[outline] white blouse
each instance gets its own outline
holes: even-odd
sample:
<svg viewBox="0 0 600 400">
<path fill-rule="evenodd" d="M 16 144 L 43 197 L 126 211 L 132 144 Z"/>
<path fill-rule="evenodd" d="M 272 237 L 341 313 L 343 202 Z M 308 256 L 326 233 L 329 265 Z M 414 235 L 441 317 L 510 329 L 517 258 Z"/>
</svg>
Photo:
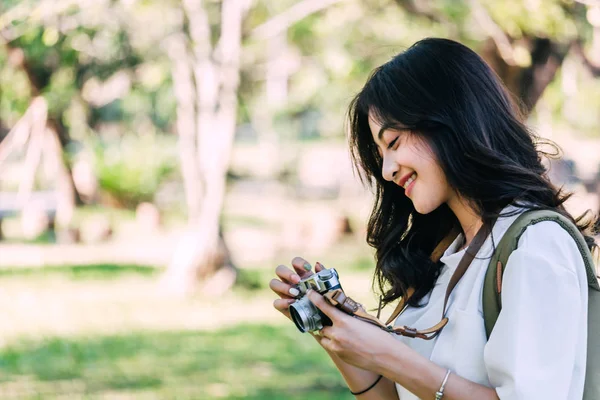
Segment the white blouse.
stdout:
<svg viewBox="0 0 600 400">
<path fill-rule="evenodd" d="M 453 291 L 448 302 L 448 324 L 438 336 L 430 341 L 397 336 L 400 340 L 435 363 L 466 379 L 495 388 L 500 399 L 543 399 L 578 400 L 582 398 L 585 375 L 587 340 L 587 315 L 588 293 L 585 266 L 576 244 L 569 234 L 555 222 L 545 221 L 528 227 L 520 239 L 518 248 L 510 256 L 503 279 L 502 310 L 488 342 L 486 338 L 482 308 L 482 292 L 485 273 L 493 250 L 492 241 L 497 245 L 512 222 L 516 219 L 517 215 L 510 217 L 500 217 L 472 263 Z M 429 303 L 421 308 L 408 307 L 396 320 L 395 325 L 424 329 L 431 327 L 440 321 L 447 285 L 465 250 L 455 252 L 463 239 L 459 236 L 440 259 L 445 264 L 431 293 L 423 299 L 422 304 Z M 400 400 L 418 399 L 415 395 L 396 384 Z M 513 211 L 517 208 L 509 206 L 503 212 Z"/>
</svg>

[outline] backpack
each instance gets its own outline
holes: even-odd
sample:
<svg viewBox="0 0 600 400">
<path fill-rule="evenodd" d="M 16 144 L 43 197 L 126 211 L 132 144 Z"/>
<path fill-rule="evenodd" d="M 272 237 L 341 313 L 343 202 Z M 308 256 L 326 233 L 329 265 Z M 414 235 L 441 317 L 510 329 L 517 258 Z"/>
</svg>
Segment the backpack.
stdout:
<svg viewBox="0 0 600 400">
<path fill-rule="evenodd" d="M 510 254 L 517 248 L 519 239 L 527 227 L 543 221 L 553 221 L 557 223 L 571 235 L 576 242 L 584 261 L 587 275 L 589 296 L 588 301 L 588 319 L 587 358 L 583 400 L 600 400 L 600 334 L 600 289 L 592 256 L 583 237 L 575 225 L 568 219 L 556 212 L 548 210 L 535 210 L 523 212 L 512 224 L 502 238 L 489 263 L 484 282 L 482 301 L 485 326 L 488 340 L 501 310 L 501 291 L 502 277 Z"/>
</svg>

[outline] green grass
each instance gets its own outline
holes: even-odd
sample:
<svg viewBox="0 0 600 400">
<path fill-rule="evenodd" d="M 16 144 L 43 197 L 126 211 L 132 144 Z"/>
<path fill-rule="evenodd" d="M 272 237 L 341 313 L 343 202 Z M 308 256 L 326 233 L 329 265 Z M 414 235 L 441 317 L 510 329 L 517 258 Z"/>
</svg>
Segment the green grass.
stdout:
<svg viewBox="0 0 600 400">
<path fill-rule="evenodd" d="M 92 264 L 88 265 L 50 266 L 45 266 L 42 268 L 4 268 L 0 269 L 0 278 L 8 277 L 41 278 L 56 276 L 65 277 L 71 280 L 110 280 L 122 278 L 128 276 L 142 276 L 149 277 L 156 276 L 161 273 L 161 269 L 156 267 L 130 264 Z"/>
<path fill-rule="evenodd" d="M 258 268 L 245 268 L 239 270 L 236 283 L 234 290 L 242 292 L 261 290 L 268 289 L 268 286 L 271 279 L 275 277 L 274 269 Z"/>
<path fill-rule="evenodd" d="M 211 332 L 180 331 L 176 332 L 142 332 L 127 335 L 73 339 L 55 338 L 38 341 L 20 341 L 0 351 L 0 398 L 38 399 L 71 398 L 117 398 L 215 399 L 219 398 L 238 399 L 352 399 L 339 374 L 326 354 L 308 335 L 298 333 L 291 323 L 283 327 L 275 327 L 260 325 L 243 325 L 228 329 Z"/>
<path fill-rule="evenodd" d="M 156 278 L 163 270 L 152 266 L 120 264 L 94 264 L 86 265 L 46 266 L 42 268 L 0 268 L 0 285 L 5 293 L 0 299 L 6 328 L 0 338 L 0 399 L 207 399 L 298 399 L 353 399 L 339 373 L 327 355 L 309 335 L 299 333 L 291 322 L 281 326 L 267 325 L 273 311 L 269 281 L 274 275 L 273 268 L 259 265 L 241 268 L 238 283 L 225 301 L 207 304 L 198 298 L 176 299 L 157 294 Z M 336 252 L 328 253 L 329 265 L 352 270 L 352 280 L 360 282 L 363 266 L 343 250 L 344 258 Z M 251 319 L 252 325 L 240 324 L 246 308 L 251 316 L 256 308 L 269 309 L 272 313 L 259 312 Z M 219 321 L 230 328 L 201 324 L 197 321 Z M 276 323 L 285 322 L 282 316 Z"/>
</svg>

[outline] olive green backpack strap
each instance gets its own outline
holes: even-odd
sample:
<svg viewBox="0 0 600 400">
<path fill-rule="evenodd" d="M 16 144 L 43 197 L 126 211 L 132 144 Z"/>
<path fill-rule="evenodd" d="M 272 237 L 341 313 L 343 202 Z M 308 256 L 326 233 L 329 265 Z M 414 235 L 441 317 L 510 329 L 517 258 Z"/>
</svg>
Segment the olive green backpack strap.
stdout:
<svg viewBox="0 0 600 400">
<path fill-rule="evenodd" d="M 484 320 L 487 337 L 489 338 L 501 310 L 502 277 L 510 254 L 517 248 L 519 239 L 527 227 L 543 221 L 555 221 L 573 237 L 584 260 L 588 283 L 588 335 L 587 358 L 585 386 L 583 400 L 600 400 L 600 334 L 600 288 L 594 262 L 584 238 L 572 222 L 557 212 L 546 210 L 525 211 L 514 221 L 502 238 L 490 262 L 485 278 L 482 299 Z"/>
</svg>

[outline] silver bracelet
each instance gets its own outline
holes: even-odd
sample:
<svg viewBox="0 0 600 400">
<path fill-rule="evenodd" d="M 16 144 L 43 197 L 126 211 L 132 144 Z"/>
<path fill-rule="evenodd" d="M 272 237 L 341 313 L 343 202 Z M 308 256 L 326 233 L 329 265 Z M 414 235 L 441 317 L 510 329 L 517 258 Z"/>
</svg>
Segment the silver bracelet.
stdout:
<svg viewBox="0 0 600 400">
<path fill-rule="evenodd" d="M 445 376 L 440 388 L 436 393 L 435 396 L 435 400 L 440 400 L 443 398 L 445 385 L 452 370 L 448 369 Z"/>
</svg>

